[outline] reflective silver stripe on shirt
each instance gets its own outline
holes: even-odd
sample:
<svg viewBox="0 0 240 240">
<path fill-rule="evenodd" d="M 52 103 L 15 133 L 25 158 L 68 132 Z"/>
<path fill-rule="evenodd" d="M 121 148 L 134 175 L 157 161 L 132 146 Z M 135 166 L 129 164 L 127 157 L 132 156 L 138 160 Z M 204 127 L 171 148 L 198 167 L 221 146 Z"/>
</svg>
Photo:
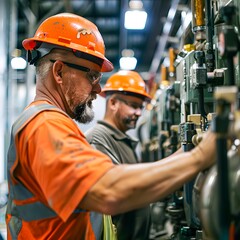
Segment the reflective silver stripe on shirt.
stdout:
<svg viewBox="0 0 240 240">
<path fill-rule="evenodd" d="M 25 221 L 32 221 L 36 220 L 49 218 L 57 216 L 57 214 L 51 209 L 42 203 L 38 201 L 39 202 L 30 203 L 22 205 L 14 205 L 16 204 L 12 203 L 12 215 L 16 216 Z"/>
<path fill-rule="evenodd" d="M 96 239 L 98 240 L 102 239 L 102 235 L 103 223 L 103 215 L 97 212 L 90 212 L 90 219 L 91 223 Z"/>
<path fill-rule="evenodd" d="M 49 218 L 56 216 L 56 213 L 50 208 L 40 202 L 29 203 L 22 205 L 15 205 L 13 200 L 26 200 L 31 198 L 35 196 L 21 183 L 19 181 L 15 184 L 12 183 L 10 176 L 10 171 L 12 167 L 16 160 L 16 153 L 15 138 L 20 131 L 24 128 L 29 121 L 42 111 L 55 109 L 60 112 L 66 115 L 68 115 L 62 111 L 54 106 L 47 104 L 42 104 L 40 105 L 32 106 L 26 110 L 22 113 L 14 124 L 12 128 L 11 139 L 11 144 L 9 148 L 8 155 L 8 178 L 10 186 L 9 198 L 7 212 L 8 213 L 20 218 L 26 221 L 31 221 L 40 219 Z"/>
</svg>

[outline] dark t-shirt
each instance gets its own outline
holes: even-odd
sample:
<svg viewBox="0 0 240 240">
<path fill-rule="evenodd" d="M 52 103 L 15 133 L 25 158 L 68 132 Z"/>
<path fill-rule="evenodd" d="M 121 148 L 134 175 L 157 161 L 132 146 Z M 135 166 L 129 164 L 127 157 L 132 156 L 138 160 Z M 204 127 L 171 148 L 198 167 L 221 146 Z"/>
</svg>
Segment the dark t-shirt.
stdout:
<svg viewBox="0 0 240 240">
<path fill-rule="evenodd" d="M 85 134 L 87 139 L 89 143 L 97 149 L 107 154 L 112 160 L 116 164 L 133 164 L 138 163 L 137 157 L 135 152 L 135 148 L 137 144 L 137 141 L 107 123 L 103 121 L 98 121 L 95 127 L 89 130 Z M 118 240 L 146 240 L 149 238 L 150 224 L 150 206 L 143 208 L 117 215 L 112 217 L 113 222 L 117 228 Z"/>
</svg>

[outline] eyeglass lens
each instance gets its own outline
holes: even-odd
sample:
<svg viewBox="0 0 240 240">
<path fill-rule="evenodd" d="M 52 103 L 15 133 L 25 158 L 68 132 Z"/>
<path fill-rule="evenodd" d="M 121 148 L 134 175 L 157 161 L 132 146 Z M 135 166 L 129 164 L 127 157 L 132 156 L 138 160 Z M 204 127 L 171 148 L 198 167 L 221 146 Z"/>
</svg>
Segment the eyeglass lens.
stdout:
<svg viewBox="0 0 240 240">
<path fill-rule="evenodd" d="M 93 70 L 92 70 L 86 67 L 79 65 L 62 61 L 62 63 L 63 63 L 69 67 L 85 72 L 86 72 L 86 77 L 90 82 L 93 85 L 95 85 L 99 83 L 101 79 L 102 75 L 103 74 L 97 71 Z M 57 60 L 49 60 L 54 63 Z"/>
<path fill-rule="evenodd" d="M 116 97 L 116 99 L 122 102 L 127 105 L 136 110 L 138 109 L 143 110 L 145 106 L 143 104 L 139 104 L 134 102 L 128 101 L 120 97 Z"/>
</svg>

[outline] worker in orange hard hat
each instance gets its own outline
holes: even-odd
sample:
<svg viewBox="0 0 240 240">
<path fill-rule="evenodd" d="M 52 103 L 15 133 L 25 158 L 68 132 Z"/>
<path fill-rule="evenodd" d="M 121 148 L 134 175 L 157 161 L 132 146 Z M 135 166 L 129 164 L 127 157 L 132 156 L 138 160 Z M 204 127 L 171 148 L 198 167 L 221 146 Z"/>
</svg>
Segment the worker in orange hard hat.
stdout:
<svg viewBox="0 0 240 240">
<path fill-rule="evenodd" d="M 112 162 L 104 155 L 91 148 L 76 124 L 71 118 L 83 123 L 91 121 L 94 115 L 92 108 L 92 102 L 101 90 L 99 82 L 103 72 L 111 71 L 114 67 L 105 56 L 105 48 L 103 39 L 96 26 L 85 18 L 69 13 L 62 13 L 48 18 L 41 23 L 34 36 L 23 41 L 23 46 L 27 51 L 28 61 L 36 66 L 36 95 L 34 100 L 25 110 L 13 126 L 12 144 L 9 149 L 8 168 L 9 198 L 6 218 L 8 239 L 101 239 L 103 234 L 103 218 L 101 214 L 89 211 L 83 200 L 91 188 L 105 172 L 112 168 Z M 98 161 L 88 161 L 89 158 L 96 158 Z M 90 206 L 91 210 L 100 211 Z"/>
<path fill-rule="evenodd" d="M 214 135 L 209 132 L 207 141 L 202 141 L 199 146 L 190 152 L 179 154 L 157 162 L 141 164 L 114 164 L 109 156 L 94 148 L 90 145 L 74 120 L 83 123 L 91 121 L 94 115 L 92 108 L 92 102 L 101 91 L 100 81 L 103 72 L 111 71 L 114 67 L 105 56 L 105 49 L 103 40 L 96 26 L 91 22 L 75 14 L 64 13 L 48 17 L 40 26 L 33 37 L 23 41 L 23 46 L 28 52 L 28 61 L 36 66 L 36 95 L 34 99 L 13 124 L 7 162 L 9 192 L 8 205 L 6 214 L 7 234 L 7 239 L 47 239 L 116 240 L 116 229 L 113 225 L 110 216 L 142 208 L 176 190 L 184 183 L 190 180 L 200 171 L 208 167 L 214 163 Z M 118 94 L 111 104 L 114 111 L 129 107 L 128 111 L 139 112 L 142 105 L 143 100 L 133 95 Z M 140 85 L 135 90 L 148 97 Z M 135 119 L 129 119 L 129 126 L 134 126 Z"/>
<path fill-rule="evenodd" d="M 146 88 L 145 83 L 141 76 L 137 72 L 133 71 L 127 71 L 121 70 L 110 77 L 103 88 L 100 95 L 109 97 L 110 95 L 113 100 L 109 101 L 109 98 L 105 115 L 105 119 L 108 119 L 108 121 L 115 121 L 114 125 L 121 131 L 125 133 L 127 130 L 135 128 L 138 119 L 141 115 L 147 101 L 148 103 L 151 99 L 151 96 L 146 92 Z M 128 106 L 128 113 L 119 112 L 119 115 L 117 115 L 117 111 L 113 112 L 108 104 L 113 102 L 120 102 L 124 104 L 122 105 Z M 118 105 L 121 106 L 121 104 Z"/>
<path fill-rule="evenodd" d="M 146 91 L 145 83 L 140 74 L 134 71 L 127 71 L 121 70 L 109 77 L 100 94 L 106 98 L 106 109 L 104 117 L 102 121 L 98 121 L 96 125 L 85 133 L 88 141 L 97 149 L 108 155 L 115 164 L 134 164 L 139 163 L 135 150 L 138 141 L 126 133 L 127 130 L 135 128 L 137 121 L 142 114 L 146 103 L 150 101 L 151 97 Z M 146 205 L 145 207 L 130 211 L 125 213 L 112 216 L 112 220 L 117 229 L 117 234 L 118 240 L 136 240 L 134 239 L 143 240 L 149 239 L 151 220 L 150 206 Z"/>
</svg>

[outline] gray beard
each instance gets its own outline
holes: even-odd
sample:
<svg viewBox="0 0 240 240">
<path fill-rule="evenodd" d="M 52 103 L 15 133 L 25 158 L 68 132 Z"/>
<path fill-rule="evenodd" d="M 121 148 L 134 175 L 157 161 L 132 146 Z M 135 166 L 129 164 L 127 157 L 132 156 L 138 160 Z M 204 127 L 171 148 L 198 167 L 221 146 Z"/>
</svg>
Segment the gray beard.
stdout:
<svg viewBox="0 0 240 240">
<path fill-rule="evenodd" d="M 133 129 L 136 127 L 136 122 L 138 121 L 135 121 L 134 125 L 133 123 L 133 119 L 131 117 L 127 117 L 123 119 L 123 121 L 128 130 Z"/>
<path fill-rule="evenodd" d="M 88 105 L 89 104 L 85 103 L 81 105 L 79 105 L 76 107 L 74 112 L 75 116 L 74 118 L 77 122 L 82 123 L 88 123 L 92 121 L 94 117 L 94 111 L 92 109 L 92 104 Z"/>
</svg>

